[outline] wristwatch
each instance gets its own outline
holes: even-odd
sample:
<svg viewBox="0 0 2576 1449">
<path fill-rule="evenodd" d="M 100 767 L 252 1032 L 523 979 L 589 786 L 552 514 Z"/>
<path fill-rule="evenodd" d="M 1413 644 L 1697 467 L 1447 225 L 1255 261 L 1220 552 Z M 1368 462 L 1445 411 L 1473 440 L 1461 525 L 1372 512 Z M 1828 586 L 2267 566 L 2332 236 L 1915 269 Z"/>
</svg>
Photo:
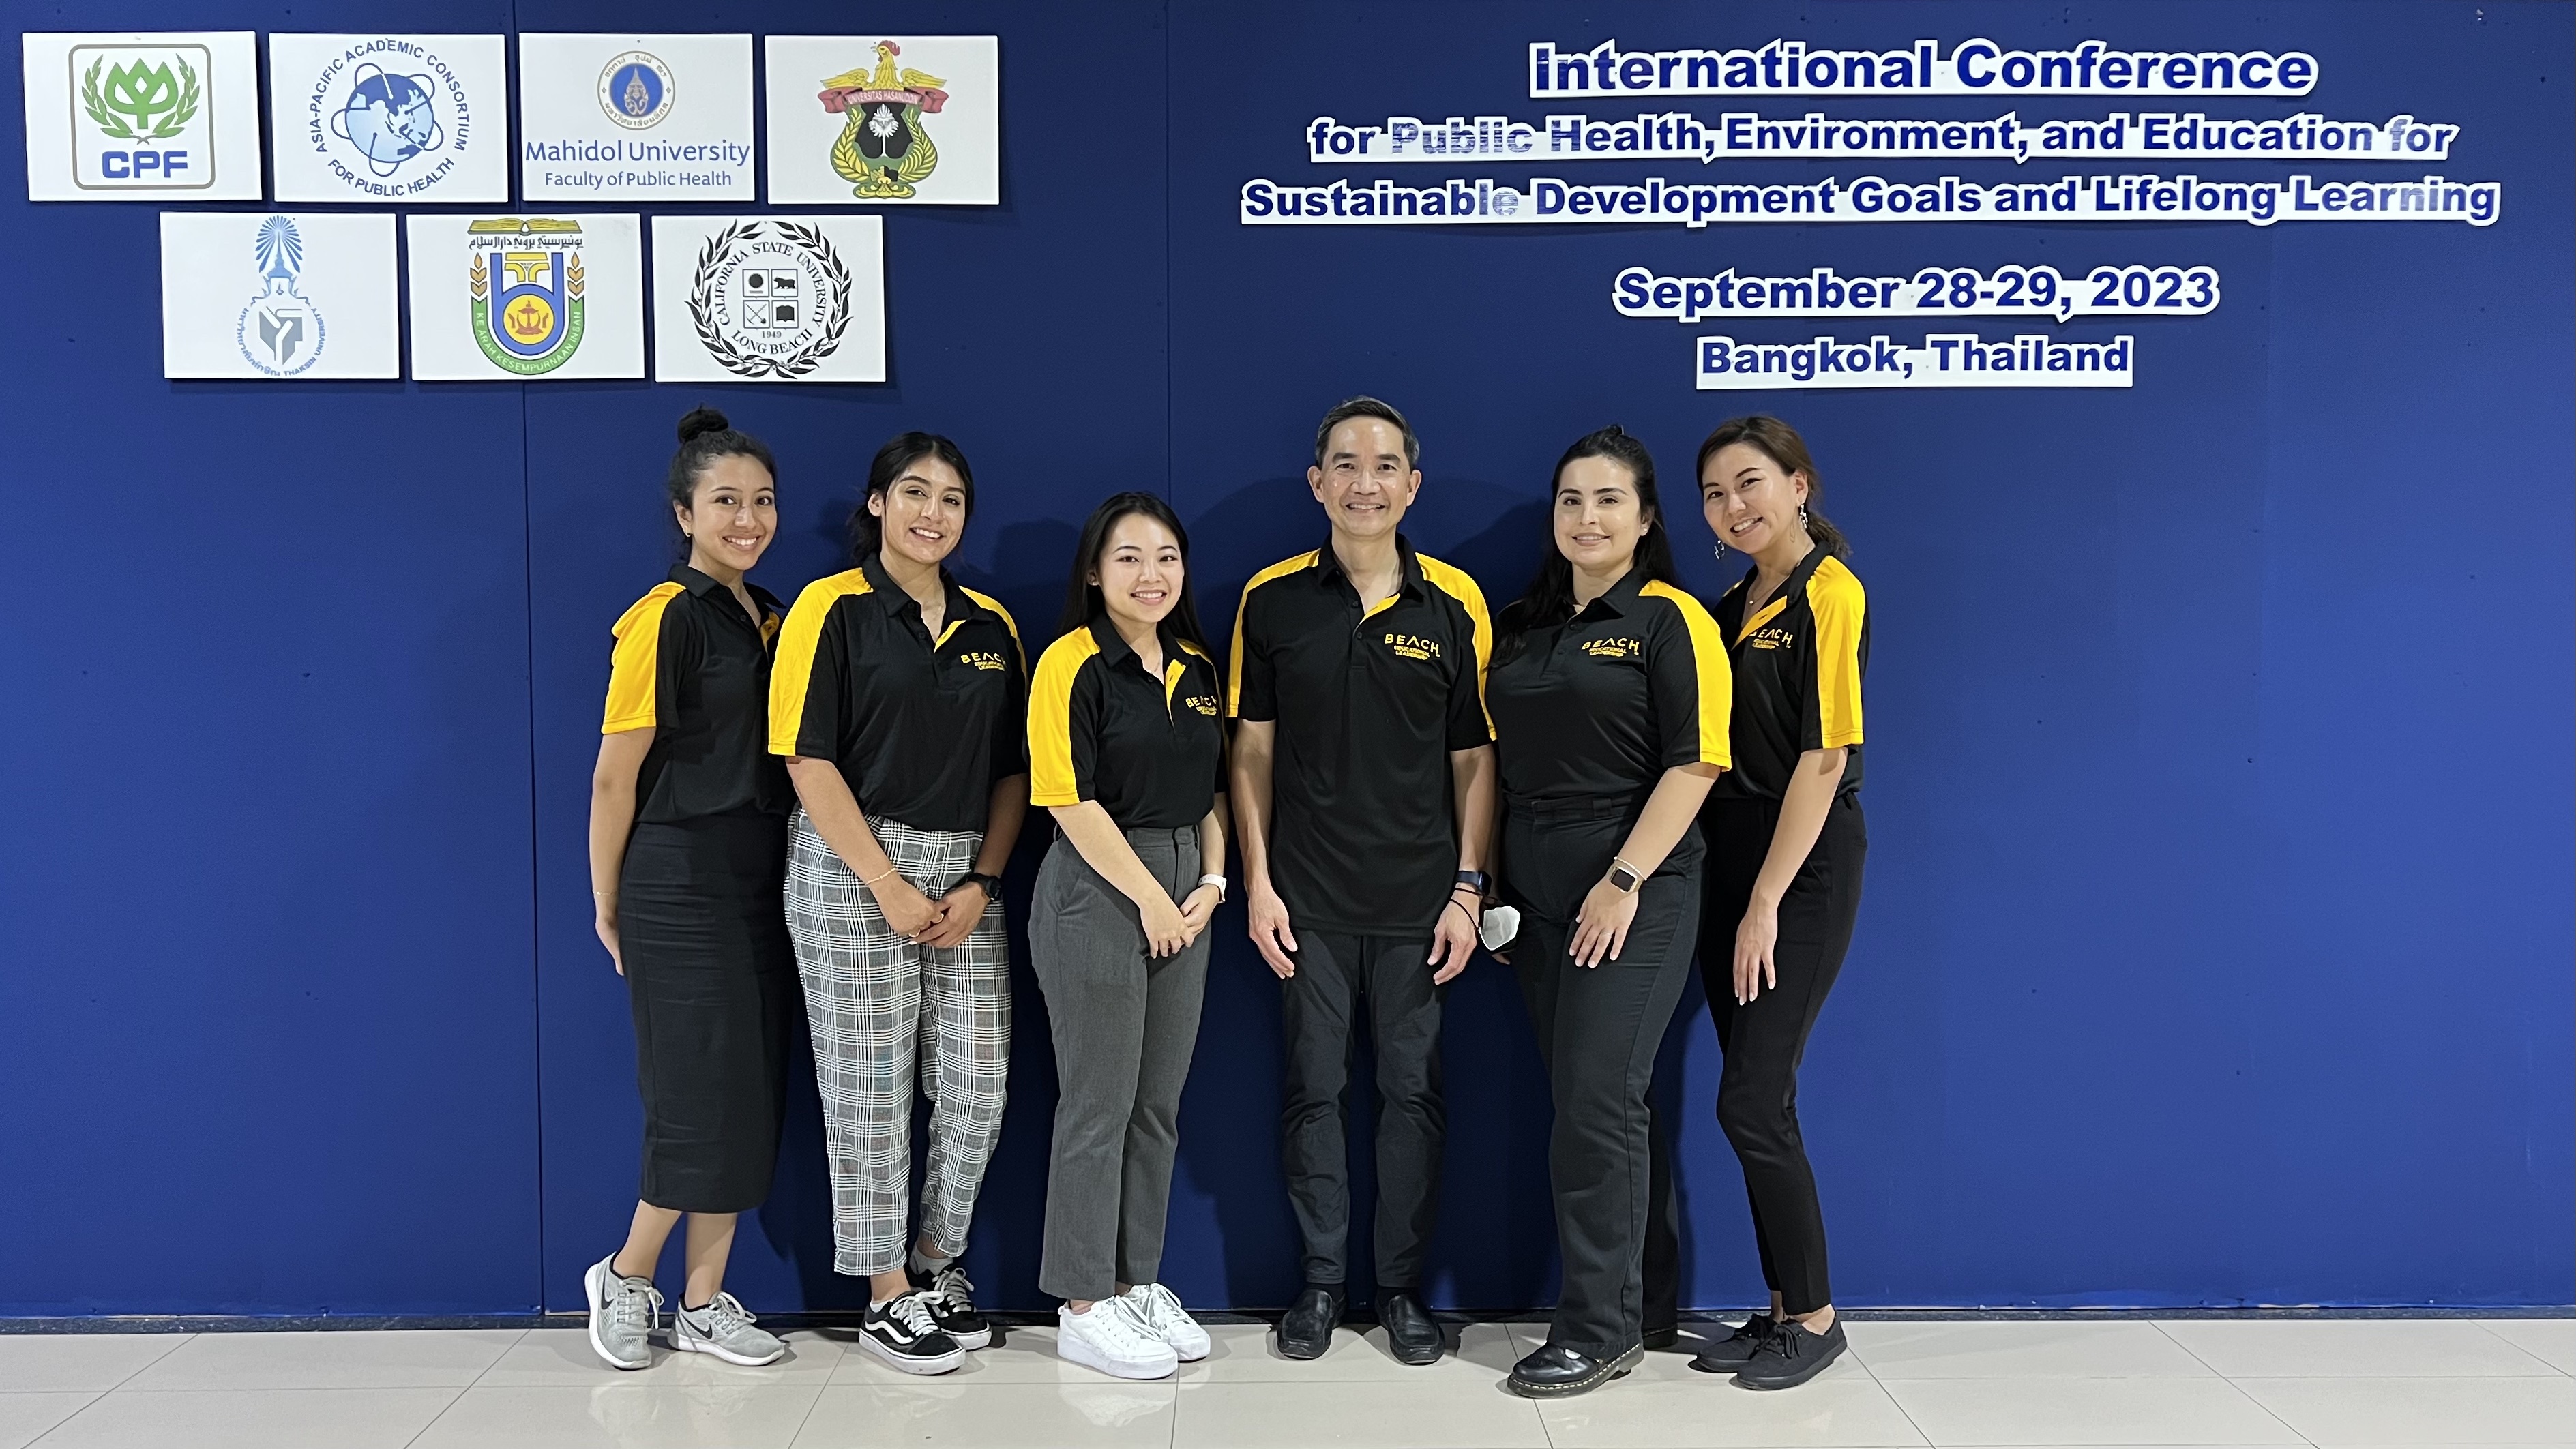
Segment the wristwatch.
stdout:
<svg viewBox="0 0 2576 1449">
<path fill-rule="evenodd" d="M 998 876 L 977 872 L 967 872 L 958 883 L 974 883 L 983 888 L 989 900 L 999 900 L 1002 893 L 1002 882 Z"/>
<path fill-rule="evenodd" d="M 1623 860 L 1615 860 L 1607 877 L 1608 883 L 1623 894 L 1633 894 L 1639 887 L 1641 878 L 1634 869 Z"/>
<path fill-rule="evenodd" d="M 1456 873 L 1455 885 L 1471 889 L 1480 897 L 1490 894 L 1491 878 L 1487 872 L 1474 870 L 1461 870 Z"/>
</svg>

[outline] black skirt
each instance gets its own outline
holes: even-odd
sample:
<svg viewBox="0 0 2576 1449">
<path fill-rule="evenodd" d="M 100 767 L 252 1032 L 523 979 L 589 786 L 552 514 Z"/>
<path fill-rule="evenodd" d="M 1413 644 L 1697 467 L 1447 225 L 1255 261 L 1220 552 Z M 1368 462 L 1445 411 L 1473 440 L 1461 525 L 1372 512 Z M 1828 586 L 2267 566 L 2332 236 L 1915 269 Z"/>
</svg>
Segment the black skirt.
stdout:
<svg viewBox="0 0 2576 1449">
<path fill-rule="evenodd" d="M 771 1185 L 783 1103 L 782 1080 L 798 988 L 793 949 L 784 924 L 785 821 L 774 814 L 741 813 L 634 827 L 622 868 L 618 909 L 620 942 L 632 1009 L 645 1128 L 639 1196 L 648 1204 L 671 1210 L 714 1213 L 749 1211 L 764 1203 Z"/>
</svg>

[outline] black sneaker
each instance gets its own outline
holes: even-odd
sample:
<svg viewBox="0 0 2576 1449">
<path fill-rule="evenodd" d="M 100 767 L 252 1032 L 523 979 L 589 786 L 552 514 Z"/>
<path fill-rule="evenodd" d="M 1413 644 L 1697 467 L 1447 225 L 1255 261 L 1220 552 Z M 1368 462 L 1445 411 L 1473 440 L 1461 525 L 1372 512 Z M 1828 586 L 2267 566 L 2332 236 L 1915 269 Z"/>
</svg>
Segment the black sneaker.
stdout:
<svg viewBox="0 0 2576 1449">
<path fill-rule="evenodd" d="M 1792 1320 L 1781 1322 L 1732 1381 L 1739 1387 L 1764 1390 L 1796 1387 L 1813 1378 L 1844 1352 L 1848 1344 L 1839 1317 L 1821 1334 L 1811 1331 Z"/>
<path fill-rule="evenodd" d="M 1692 1361 L 1691 1367 L 1700 1372 L 1731 1374 L 1739 1373 L 1776 1330 L 1776 1322 L 1767 1314 L 1754 1314 L 1728 1336 L 1700 1352 Z"/>
<path fill-rule="evenodd" d="M 859 1341 L 900 1372 L 919 1375 L 943 1374 L 955 1370 L 963 1363 L 964 1351 L 939 1327 L 926 1294 L 915 1289 L 882 1304 L 871 1304 L 864 1315 Z"/>
<path fill-rule="evenodd" d="M 974 1351 L 989 1347 L 993 1333 L 987 1320 L 977 1310 L 972 1299 L 973 1287 L 954 1258 L 949 1260 L 933 1273 L 927 1275 L 908 1270 L 909 1279 L 926 1300 L 937 1326 L 962 1350 Z"/>
</svg>

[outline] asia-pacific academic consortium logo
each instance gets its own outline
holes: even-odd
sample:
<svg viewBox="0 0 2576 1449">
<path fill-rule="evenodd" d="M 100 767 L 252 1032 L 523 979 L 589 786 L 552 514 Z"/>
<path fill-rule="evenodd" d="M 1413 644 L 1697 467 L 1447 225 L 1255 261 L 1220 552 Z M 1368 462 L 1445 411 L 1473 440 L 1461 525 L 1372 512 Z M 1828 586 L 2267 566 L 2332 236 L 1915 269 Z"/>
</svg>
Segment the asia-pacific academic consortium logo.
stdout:
<svg viewBox="0 0 2576 1449">
<path fill-rule="evenodd" d="M 71 126 L 74 183 L 86 189 L 201 189 L 215 182 L 215 156 L 205 90 L 212 64 L 210 51 L 199 45 L 161 46 L 75 46 L 69 54 L 74 112 Z"/>
<path fill-rule="evenodd" d="M 663 61 L 646 51 L 632 51 L 613 56 L 601 73 L 597 95 L 603 113 L 614 123 L 629 130 L 645 130 L 657 125 L 668 116 L 677 98 L 673 73 Z"/>
<path fill-rule="evenodd" d="M 818 98 L 827 113 L 848 117 L 830 153 L 835 172 L 853 184 L 853 195 L 862 199 L 905 199 L 914 196 L 916 184 L 930 176 L 938 164 L 938 152 L 921 125 L 921 116 L 940 113 L 948 100 L 944 79 L 893 64 L 901 49 L 892 41 L 879 41 L 874 69 L 858 68 L 826 80 Z"/>
<path fill-rule="evenodd" d="M 800 377 L 812 372 L 838 350 L 850 320 L 851 274 L 821 228 L 779 219 L 734 222 L 712 236 L 701 250 L 687 305 L 700 341 L 716 364 L 746 379 Z"/>
<path fill-rule="evenodd" d="M 585 275 L 582 256 L 583 234 L 578 222 L 545 218 L 496 218 L 471 221 L 467 229 L 470 316 L 474 340 L 493 365 L 519 375 L 540 375 L 564 365 L 577 351 L 585 330 Z"/>
<path fill-rule="evenodd" d="M 467 145 L 473 118 L 466 86 L 446 60 L 416 42 L 389 36 L 359 42 L 330 60 L 313 80 L 306 104 L 307 141 L 343 183 L 368 196 L 387 197 L 416 194 L 430 189 L 456 168 Z M 345 158 L 332 141 L 345 143 Z"/>
<path fill-rule="evenodd" d="M 237 322 L 236 341 L 244 358 L 254 367 L 271 376 L 292 377 L 309 370 L 321 356 L 327 335 L 320 310 L 298 288 L 303 259 L 303 240 L 292 219 L 284 216 L 270 216 L 263 221 L 254 236 L 252 251 L 263 289 L 245 306 Z"/>
</svg>

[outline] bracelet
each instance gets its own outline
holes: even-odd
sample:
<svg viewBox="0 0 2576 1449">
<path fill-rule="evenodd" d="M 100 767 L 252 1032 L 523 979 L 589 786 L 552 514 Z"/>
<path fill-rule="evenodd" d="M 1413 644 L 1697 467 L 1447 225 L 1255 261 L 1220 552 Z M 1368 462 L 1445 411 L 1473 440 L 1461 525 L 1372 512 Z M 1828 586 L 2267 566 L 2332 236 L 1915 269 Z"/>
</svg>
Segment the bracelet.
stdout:
<svg viewBox="0 0 2576 1449">
<path fill-rule="evenodd" d="M 861 878 L 862 886 L 872 887 L 877 883 L 897 873 L 898 868 L 890 862 L 888 870 L 873 878 Z"/>
</svg>

